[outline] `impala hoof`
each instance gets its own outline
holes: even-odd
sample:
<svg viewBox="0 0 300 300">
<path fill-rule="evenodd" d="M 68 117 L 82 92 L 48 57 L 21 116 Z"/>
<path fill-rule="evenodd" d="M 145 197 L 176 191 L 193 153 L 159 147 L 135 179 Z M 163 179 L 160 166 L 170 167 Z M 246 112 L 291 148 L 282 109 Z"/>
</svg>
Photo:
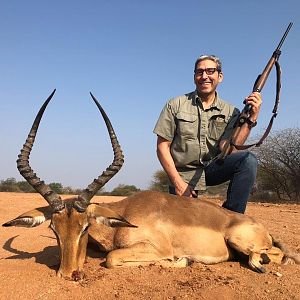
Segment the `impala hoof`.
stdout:
<svg viewBox="0 0 300 300">
<path fill-rule="evenodd" d="M 85 278 L 85 274 L 83 272 L 77 271 L 73 271 L 72 274 L 71 279 L 72 277 L 72 280 L 77 282 L 78 281 L 83 280 Z"/>
</svg>

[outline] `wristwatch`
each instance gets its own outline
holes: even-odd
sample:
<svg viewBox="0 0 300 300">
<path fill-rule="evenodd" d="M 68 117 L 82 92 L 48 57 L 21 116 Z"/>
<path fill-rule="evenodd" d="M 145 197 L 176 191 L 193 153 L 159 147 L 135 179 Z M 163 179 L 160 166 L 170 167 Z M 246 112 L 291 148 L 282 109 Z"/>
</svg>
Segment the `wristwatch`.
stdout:
<svg viewBox="0 0 300 300">
<path fill-rule="evenodd" d="M 251 128 L 255 127 L 257 125 L 257 121 L 252 122 L 254 121 L 252 121 L 248 118 L 246 118 L 245 121 L 250 127 Z"/>
</svg>

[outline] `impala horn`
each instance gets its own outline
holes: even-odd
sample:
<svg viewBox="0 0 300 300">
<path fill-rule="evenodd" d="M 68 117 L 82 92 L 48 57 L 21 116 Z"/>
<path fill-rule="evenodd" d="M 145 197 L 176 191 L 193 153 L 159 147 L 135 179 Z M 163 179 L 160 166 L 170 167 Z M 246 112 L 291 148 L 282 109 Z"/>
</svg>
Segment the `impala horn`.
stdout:
<svg viewBox="0 0 300 300">
<path fill-rule="evenodd" d="M 40 180 L 30 167 L 29 162 L 29 158 L 35 139 L 41 119 L 46 108 L 48 104 L 52 98 L 56 90 L 54 90 L 44 103 L 40 109 L 34 121 L 25 143 L 18 157 L 17 163 L 17 167 L 20 173 L 26 180 L 37 192 L 41 194 L 51 207 L 52 207 L 53 211 L 59 211 L 64 208 L 64 204 L 60 196 L 53 191 L 51 189 L 45 182 Z"/>
<path fill-rule="evenodd" d="M 85 189 L 83 191 L 78 197 L 78 201 L 75 201 L 74 205 L 78 211 L 84 211 L 87 207 L 92 197 L 96 194 L 98 190 L 106 184 L 121 168 L 124 162 L 124 157 L 119 143 L 111 123 L 108 117 L 103 109 L 95 97 L 90 93 L 91 96 L 98 108 L 106 124 L 114 154 L 114 158 L 112 164 L 96 179 Z"/>
</svg>

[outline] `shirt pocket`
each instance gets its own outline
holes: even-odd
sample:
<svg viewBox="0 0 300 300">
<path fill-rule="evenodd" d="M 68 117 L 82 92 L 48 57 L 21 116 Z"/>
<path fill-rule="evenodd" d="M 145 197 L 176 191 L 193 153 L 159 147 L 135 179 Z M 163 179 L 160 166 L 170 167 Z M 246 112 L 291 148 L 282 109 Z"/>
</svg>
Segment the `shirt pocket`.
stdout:
<svg viewBox="0 0 300 300">
<path fill-rule="evenodd" d="M 176 115 L 177 123 L 177 131 L 178 135 L 189 137 L 197 137 L 198 126 L 198 122 L 197 121 L 198 117 L 195 115 L 187 113 L 180 112 Z"/>
<path fill-rule="evenodd" d="M 210 118 L 209 123 L 208 134 L 209 138 L 214 139 L 212 140 L 218 141 L 221 137 L 224 132 L 227 125 L 228 124 L 226 119 L 225 115 L 215 115 Z"/>
</svg>

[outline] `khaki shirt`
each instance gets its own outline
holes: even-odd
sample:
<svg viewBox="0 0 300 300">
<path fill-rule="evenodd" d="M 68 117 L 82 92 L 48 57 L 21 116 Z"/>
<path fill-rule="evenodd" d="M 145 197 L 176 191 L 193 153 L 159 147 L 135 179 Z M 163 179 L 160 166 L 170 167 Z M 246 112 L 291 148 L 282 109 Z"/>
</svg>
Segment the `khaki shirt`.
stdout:
<svg viewBox="0 0 300 300">
<path fill-rule="evenodd" d="M 206 188 L 204 169 L 219 152 L 219 141 L 229 138 L 239 115 L 239 110 L 230 104 L 219 98 L 217 92 L 214 103 L 207 109 L 203 109 L 202 103 L 196 91 L 187 94 L 174 98 L 168 101 L 162 111 L 154 129 L 154 133 L 171 142 L 171 154 L 175 163 L 176 168 L 183 179 L 196 190 L 205 190 Z"/>
</svg>

